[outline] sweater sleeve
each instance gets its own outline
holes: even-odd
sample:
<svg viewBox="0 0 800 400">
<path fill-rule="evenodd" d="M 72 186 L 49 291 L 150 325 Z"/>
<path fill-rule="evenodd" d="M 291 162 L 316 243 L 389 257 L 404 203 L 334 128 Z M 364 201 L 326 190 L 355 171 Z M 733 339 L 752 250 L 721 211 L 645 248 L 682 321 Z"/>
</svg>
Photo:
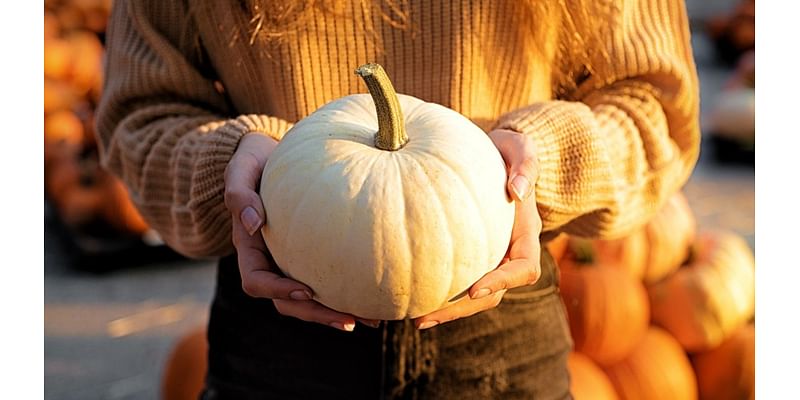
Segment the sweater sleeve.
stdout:
<svg viewBox="0 0 800 400">
<path fill-rule="evenodd" d="M 498 126 L 531 135 L 537 145 L 540 173 L 536 186 L 537 202 L 545 231 L 561 231 L 580 236 L 610 238 L 622 236 L 646 222 L 689 177 L 699 155 L 699 91 L 689 38 L 688 21 L 683 3 L 678 0 L 633 0 L 613 2 L 620 5 L 610 13 L 608 35 L 596 41 L 603 45 L 605 56 L 593 59 L 589 77 L 579 85 L 568 101 L 558 100 L 537 103 L 509 113 L 499 119 Z"/>
<path fill-rule="evenodd" d="M 217 89 L 212 71 L 201 55 L 197 32 L 184 2 L 130 1 L 115 1 L 107 34 L 106 75 L 103 96 L 97 115 L 97 133 L 102 164 L 125 182 L 134 203 L 150 226 L 162 236 L 166 243 L 182 254 L 197 258 L 223 255 L 231 252 L 231 217 L 224 204 L 224 171 L 242 136 L 251 132 L 263 133 L 279 140 L 292 125 L 285 121 L 264 115 L 238 115 L 233 112 L 222 91 Z"/>
</svg>

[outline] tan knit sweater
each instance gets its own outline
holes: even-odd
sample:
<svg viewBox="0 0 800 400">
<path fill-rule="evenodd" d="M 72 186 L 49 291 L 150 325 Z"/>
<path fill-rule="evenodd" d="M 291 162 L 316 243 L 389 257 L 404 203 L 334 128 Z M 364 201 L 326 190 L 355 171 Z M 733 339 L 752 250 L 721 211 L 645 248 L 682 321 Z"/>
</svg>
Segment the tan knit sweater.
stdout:
<svg viewBox="0 0 800 400">
<path fill-rule="evenodd" d="M 553 38 L 573 35 L 562 20 L 529 20 L 526 2 L 514 0 L 411 1 L 408 7 L 410 28 L 399 29 L 377 13 L 368 13 L 355 4 L 335 13 L 314 10 L 312 17 L 278 42 L 256 38 L 251 45 L 253 13 L 239 2 L 193 0 L 191 13 L 185 1 L 116 1 L 107 38 L 107 78 L 97 124 L 103 164 L 122 177 L 146 220 L 178 251 L 197 258 L 231 253 L 231 217 L 223 203 L 223 172 L 242 135 L 256 131 L 278 139 L 297 121 L 332 99 L 367 90 L 352 71 L 365 62 L 380 62 L 386 69 L 399 92 L 445 105 L 470 118 L 487 130 L 494 126 L 510 128 L 535 137 L 541 169 L 535 191 L 545 231 L 562 230 L 576 235 L 610 237 L 620 235 L 645 222 L 688 178 L 699 153 L 698 90 L 684 5 L 678 0 L 613 0 L 595 17 L 602 20 L 604 36 L 585 41 L 602 47 L 590 61 L 589 71 L 574 89 L 557 98 L 554 93 L 555 65 L 566 65 L 577 71 L 584 67 L 558 56 Z M 533 37 L 528 26 L 547 27 Z M 365 21 L 375 28 L 365 31 Z"/>
</svg>

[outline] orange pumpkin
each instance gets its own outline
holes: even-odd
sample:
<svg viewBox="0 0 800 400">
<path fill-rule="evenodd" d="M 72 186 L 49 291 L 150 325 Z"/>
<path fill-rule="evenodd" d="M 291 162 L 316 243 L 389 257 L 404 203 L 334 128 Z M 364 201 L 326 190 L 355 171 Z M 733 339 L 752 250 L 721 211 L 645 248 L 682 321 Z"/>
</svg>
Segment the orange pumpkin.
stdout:
<svg viewBox="0 0 800 400">
<path fill-rule="evenodd" d="M 56 202 L 63 197 L 67 191 L 81 180 L 82 171 L 79 159 L 80 157 L 80 148 L 65 142 L 61 142 L 50 147 L 50 154 L 45 160 L 45 192 L 49 199 Z"/>
<path fill-rule="evenodd" d="M 618 399 L 616 392 L 606 374 L 593 362 L 586 356 L 580 353 L 572 352 L 568 358 L 568 368 L 570 375 L 570 390 L 572 395 L 575 400 L 614 400 Z"/>
<path fill-rule="evenodd" d="M 44 77 L 49 78 L 63 80 L 68 78 L 70 72 L 72 59 L 71 46 L 65 40 L 58 38 L 52 38 L 44 40 Z"/>
<path fill-rule="evenodd" d="M 44 37 L 46 40 L 58 37 L 61 32 L 61 27 L 57 17 L 53 12 L 45 10 L 44 15 Z"/>
<path fill-rule="evenodd" d="M 98 180 L 97 163 L 90 158 L 85 158 L 79 154 L 80 150 L 73 147 L 64 145 L 55 148 L 53 158 L 46 163 L 45 188 L 49 200 L 55 207 L 62 221 L 69 226 L 81 226 L 98 217 L 106 200 L 104 191 Z"/>
<path fill-rule="evenodd" d="M 88 32 L 74 32 L 65 38 L 70 47 L 71 58 L 69 79 L 80 93 L 87 93 L 93 88 L 102 83 L 102 59 L 104 50 L 101 43 L 96 35 Z"/>
<path fill-rule="evenodd" d="M 205 378 L 207 367 L 207 355 L 208 349 L 205 326 L 191 331 L 179 339 L 169 356 L 162 376 L 161 389 L 162 400 L 197 400 L 204 387 Z"/>
<path fill-rule="evenodd" d="M 84 136 L 83 122 L 71 111 L 64 110 L 58 111 L 46 116 L 44 122 L 45 146 L 51 145 L 58 142 L 64 141 L 75 145 L 79 145 L 83 142 Z"/>
<path fill-rule="evenodd" d="M 735 233 L 719 231 L 720 232 L 705 232 L 699 236 L 693 247 L 691 260 L 672 276 L 648 288 L 652 310 L 653 322 L 667 329 L 682 345 L 689 352 L 701 351 L 718 346 L 738 328 L 746 323 L 754 315 L 755 301 L 754 287 L 755 271 L 753 255 L 747 243 Z"/>
<path fill-rule="evenodd" d="M 601 365 L 609 365 L 617 362 L 626 357 L 646 332 L 649 321 L 649 312 L 647 295 L 642 283 L 620 269 L 604 264 L 572 265 L 562 263 L 561 291 L 569 319 L 569 323 L 576 351 L 582 352 Z"/>
<path fill-rule="evenodd" d="M 95 122 L 94 112 L 94 108 L 90 102 L 86 101 L 82 101 L 72 104 L 72 111 L 78 118 L 81 122 L 83 127 L 83 146 L 87 152 L 91 152 L 94 157 L 98 159 L 97 147 L 94 122 Z"/>
<path fill-rule="evenodd" d="M 618 363 L 604 369 L 621 400 L 697 400 L 697 382 L 689 360 L 678 342 L 666 332 L 656 327 L 650 327 L 647 332 L 628 357 Z"/>
<path fill-rule="evenodd" d="M 82 29 L 85 24 L 84 16 L 80 9 L 69 2 L 59 5 L 56 9 L 56 13 L 59 21 L 64 30 L 70 31 L 73 30 Z"/>
<path fill-rule="evenodd" d="M 550 253 L 553 259 L 557 262 L 562 259 L 567 249 L 569 241 L 568 235 L 564 233 L 559 233 L 556 237 L 545 243 L 545 245 Z"/>
<path fill-rule="evenodd" d="M 102 192 L 93 187 L 73 186 L 64 196 L 60 202 L 59 215 L 63 222 L 70 226 L 80 226 L 88 223 L 94 220 L 99 214 L 104 202 L 104 198 Z"/>
<path fill-rule="evenodd" d="M 648 257 L 643 277 L 646 284 L 652 284 L 666 277 L 679 268 L 689 255 L 689 249 L 694 238 L 696 230 L 696 221 L 687 201 L 683 194 L 678 192 L 669 199 L 665 205 L 645 227 L 648 245 Z"/>
<path fill-rule="evenodd" d="M 44 78 L 44 93 L 43 98 L 45 115 L 56 111 L 69 110 L 78 100 L 78 96 L 74 89 L 66 82 Z"/>
<path fill-rule="evenodd" d="M 45 116 L 44 125 L 44 156 L 46 168 L 51 164 L 53 157 L 59 158 L 70 157 L 76 158 L 81 149 L 84 136 L 83 123 L 75 114 L 67 110 L 60 110 Z M 59 156 L 53 156 L 59 152 L 63 153 Z"/>
<path fill-rule="evenodd" d="M 118 231 L 136 235 L 142 235 L 149 227 L 133 204 L 129 196 L 128 190 L 120 180 L 105 171 L 105 193 L 106 201 L 102 211 L 105 221 Z"/>
<path fill-rule="evenodd" d="M 576 237 L 570 237 L 564 256 L 567 263 L 576 262 L 599 263 L 619 268 L 638 280 L 642 279 L 646 265 L 648 253 L 647 237 L 645 231 L 640 229 L 623 238 L 612 240 L 592 240 Z"/>
<path fill-rule="evenodd" d="M 109 15 L 104 10 L 96 8 L 86 10 L 84 15 L 85 17 L 86 28 L 94 32 L 99 33 L 103 33 L 106 29 Z"/>
<path fill-rule="evenodd" d="M 734 399 L 751 400 L 755 398 L 755 328 L 753 323 L 740 328 L 720 346 L 707 352 L 696 354 L 693 359 L 697 377 L 700 396 L 700 400 L 717 400 Z"/>
<path fill-rule="evenodd" d="M 106 1 L 90 0 L 71 0 L 72 5 L 73 5 L 81 11 L 84 21 L 84 28 L 97 33 L 105 32 L 110 9 L 106 8 L 108 2 Z"/>
</svg>

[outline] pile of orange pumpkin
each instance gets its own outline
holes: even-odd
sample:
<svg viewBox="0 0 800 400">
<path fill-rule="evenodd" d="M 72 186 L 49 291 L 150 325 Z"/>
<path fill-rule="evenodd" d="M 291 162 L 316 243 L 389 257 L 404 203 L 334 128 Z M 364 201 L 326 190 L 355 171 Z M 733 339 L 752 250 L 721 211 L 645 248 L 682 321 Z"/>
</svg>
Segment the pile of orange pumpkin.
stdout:
<svg viewBox="0 0 800 400">
<path fill-rule="evenodd" d="M 125 186 L 100 166 L 94 134 L 94 112 L 100 97 L 103 79 L 102 58 L 104 50 L 102 41 L 111 5 L 110 0 L 64 0 L 60 1 L 45 1 L 44 20 L 44 133 L 45 191 L 48 200 L 64 223 L 71 228 L 79 228 L 99 221 L 124 234 L 141 235 L 149 228 L 131 203 Z"/>
<path fill-rule="evenodd" d="M 744 238 L 727 231 L 698 232 L 694 216 L 684 196 L 678 192 L 647 225 L 627 237 L 616 240 L 589 240 L 561 235 L 547 246 L 558 260 L 561 270 L 561 293 L 567 312 L 575 349 L 569 360 L 573 394 L 577 400 L 632 399 L 754 399 L 754 349 L 755 343 L 754 316 L 754 257 Z"/>
</svg>

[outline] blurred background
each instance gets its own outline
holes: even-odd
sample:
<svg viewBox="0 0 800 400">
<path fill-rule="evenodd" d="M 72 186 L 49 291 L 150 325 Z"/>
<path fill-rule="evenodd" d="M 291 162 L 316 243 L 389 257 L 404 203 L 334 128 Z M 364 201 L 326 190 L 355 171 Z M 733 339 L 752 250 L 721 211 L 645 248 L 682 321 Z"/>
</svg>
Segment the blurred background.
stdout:
<svg viewBox="0 0 800 400">
<path fill-rule="evenodd" d="M 130 203 L 123 185 L 99 167 L 93 129 L 94 111 L 101 93 L 103 41 L 111 0 L 46 0 L 44 9 L 45 233 L 45 399 L 159 399 L 164 374 L 180 382 L 167 368 L 178 340 L 205 324 L 214 287 L 215 262 L 188 260 L 170 251 L 147 226 Z M 703 140 L 701 158 L 683 193 L 690 209 L 693 229 L 698 232 L 721 229 L 743 238 L 750 251 L 754 251 L 754 1 L 728 0 L 687 0 L 694 50 L 701 86 Z M 187 372 L 203 357 L 177 360 Z M 188 355 L 202 350 L 202 338 L 189 345 Z M 697 353 L 686 353 L 697 369 Z"/>
</svg>

